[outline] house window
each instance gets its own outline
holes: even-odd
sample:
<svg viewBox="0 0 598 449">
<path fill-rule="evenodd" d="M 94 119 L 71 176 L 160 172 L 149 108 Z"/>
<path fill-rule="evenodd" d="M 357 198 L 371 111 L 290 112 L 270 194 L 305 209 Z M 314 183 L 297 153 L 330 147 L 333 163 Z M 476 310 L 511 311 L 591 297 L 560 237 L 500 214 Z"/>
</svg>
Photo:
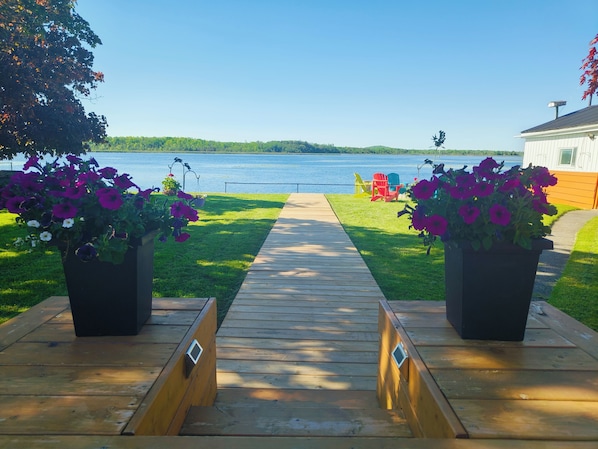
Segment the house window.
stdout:
<svg viewBox="0 0 598 449">
<path fill-rule="evenodd" d="M 574 166 L 575 166 L 576 158 L 576 152 L 577 148 L 566 148 L 560 150 L 560 154 L 559 165 Z"/>
</svg>

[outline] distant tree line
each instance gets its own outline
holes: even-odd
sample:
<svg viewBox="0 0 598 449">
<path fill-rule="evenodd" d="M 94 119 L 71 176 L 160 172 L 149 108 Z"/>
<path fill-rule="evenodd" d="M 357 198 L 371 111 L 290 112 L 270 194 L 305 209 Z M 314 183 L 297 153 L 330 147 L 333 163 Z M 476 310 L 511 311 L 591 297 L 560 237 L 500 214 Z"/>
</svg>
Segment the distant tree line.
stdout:
<svg viewBox="0 0 598 449">
<path fill-rule="evenodd" d="M 108 137 L 105 143 L 97 143 L 91 144 L 91 151 L 102 152 L 157 152 L 180 153 L 188 152 L 207 153 L 279 153 L 302 154 L 327 153 L 362 154 L 410 154 L 435 153 L 436 149 L 423 150 L 394 148 L 383 146 L 374 146 L 362 148 L 352 147 L 340 147 L 328 144 L 317 144 L 300 141 L 238 142 L 222 142 L 180 137 Z M 488 155 L 519 155 L 520 153 L 513 151 L 478 151 L 478 153 Z M 442 149 L 443 153 L 452 155 L 471 154 L 473 151 Z"/>
</svg>

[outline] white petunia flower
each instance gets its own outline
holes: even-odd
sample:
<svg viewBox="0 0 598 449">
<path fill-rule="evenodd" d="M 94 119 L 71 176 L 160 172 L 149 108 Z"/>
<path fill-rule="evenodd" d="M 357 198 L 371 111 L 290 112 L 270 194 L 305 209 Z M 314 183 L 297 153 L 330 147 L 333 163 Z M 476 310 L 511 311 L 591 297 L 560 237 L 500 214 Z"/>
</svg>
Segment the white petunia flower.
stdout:
<svg viewBox="0 0 598 449">
<path fill-rule="evenodd" d="M 43 231 L 39 236 L 40 240 L 46 242 L 50 241 L 52 239 L 52 235 L 51 233 L 47 231 Z"/>
<path fill-rule="evenodd" d="M 69 228 L 73 227 L 74 223 L 74 219 L 72 218 L 66 218 L 68 219 L 64 219 L 62 226 L 64 228 Z"/>
<path fill-rule="evenodd" d="M 40 225 L 39 221 L 35 220 L 30 220 L 28 221 L 27 222 L 27 226 L 35 228 L 39 228 L 40 226 Z"/>
</svg>

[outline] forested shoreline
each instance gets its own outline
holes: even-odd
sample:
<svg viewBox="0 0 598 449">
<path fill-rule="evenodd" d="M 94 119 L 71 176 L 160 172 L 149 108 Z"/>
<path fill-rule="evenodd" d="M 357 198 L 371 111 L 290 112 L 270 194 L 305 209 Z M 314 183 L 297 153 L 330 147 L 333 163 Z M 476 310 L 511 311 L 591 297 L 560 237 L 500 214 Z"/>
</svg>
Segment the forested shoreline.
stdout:
<svg viewBox="0 0 598 449">
<path fill-rule="evenodd" d="M 263 153 L 270 154 L 275 153 L 298 154 L 333 153 L 354 154 L 418 154 L 435 153 L 437 149 L 410 149 L 394 148 L 383 146 L 375 146 L 362 148 L 337 146 L 326 144 L 317 144 L 300 141 L 238 142 L 222 142 L 191 138 L 179 137 L 108 137 L 104 143 L 90 145 L 91 151 L 100 152 L 157 152 L 180 153 L 188 152 L 205 153 Z M 520 155 L 520 152 L 512 151 L 489 151 L 442 149 L 442 153 L 454 155 L 465 155 L 476 153 L 485 155 L 502 156 Z"/>
</svg>

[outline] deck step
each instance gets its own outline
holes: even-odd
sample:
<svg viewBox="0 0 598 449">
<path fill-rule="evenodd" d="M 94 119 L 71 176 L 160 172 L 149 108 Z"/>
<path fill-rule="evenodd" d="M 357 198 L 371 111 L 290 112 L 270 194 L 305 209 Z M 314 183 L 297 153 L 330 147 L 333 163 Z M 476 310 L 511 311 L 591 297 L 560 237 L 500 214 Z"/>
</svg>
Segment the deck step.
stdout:
<svg viewBox="0 0 598 449">
<path fill-rule="evenodd" d="M 408 438 L 413 436 L 401 410 L 384 410 L 379 408 L 374 391 L 359 391 L 252 389 L 232 388 L 220 390 L 215 405 L 211 407 L 192 407 L 181 430 L 180 435 L 208 436 L 213 435 L 238 436 L 322 436 L 399 437 Z"/>
</svg>

